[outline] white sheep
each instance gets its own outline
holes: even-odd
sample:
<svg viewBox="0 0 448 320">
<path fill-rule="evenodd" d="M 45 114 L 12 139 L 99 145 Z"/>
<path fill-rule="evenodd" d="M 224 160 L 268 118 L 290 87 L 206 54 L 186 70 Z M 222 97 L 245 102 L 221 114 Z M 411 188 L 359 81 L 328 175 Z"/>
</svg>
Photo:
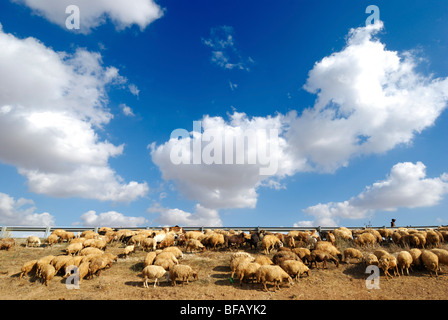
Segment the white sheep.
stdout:
<svg viewBox="0 0 448 320">
<path fill-rule="evenodd" d="M 262 247 L 264 251 L 265 254 L 269 254 L 272 249 L 276 247 L 283 247 L 283 243 L 281 242 L 279 238 L 274 235 L 265 235 L 263 238 L 262 243 Z"/>
<path fill-rule="evenodd" d="M 135 251 L 135 245 L 129 245 L 125 247 L 122 253 L 123 257 L 126 258 L 127 258 L 127 256 L 131 253 Z"/>
<path fill-rule="evenodd" d="M 155 265 L 148 265 L 143 269 L 142 273 L 143 279 L 144 277 L 143 283 L 143 287 L 148 288 L 148 280 L 154 280 L 154 288 L 156 287 L 158 280 L 164 276 L 165 276 L 167 281 L 169 281 L 169 274 L 163 267 Z"/>
<path fill-rule="evenodd" d="M 30 272 L 37 269 L 37 264 L 38 260 L 32 260 L 27 262 L 26 262 L 22 265 L 21 270 L 20 277 L 19 275 L 20 280 L 24 275 L 26 275 Z"/>
<path fill-rule="evenodd" d="M 358 261 L 361 261 L 363 259 L 363 255 L 360 250 L 353 248 L 348 248 L 343 251 L 344 259 L 343 257 L 343 261 L 346 263 L 350 263 L 350 259 L 358 259 Z"/>
<path fill-rule="evenodd" d="M 440 268 L 440 264 L 443 264 L 447 265 L 448 263 L 448 251 L 444 249 L 436 248 L 429 250 L 438 256 L 439 269 L 441 272 Z"/>
<path fill-rule="evenodd" d="M 169 272 L 169 277 L 173 286 L 176 286 L 176 280 L 179 279 L 182 283 L 182 287 L 184 283 L 186 281 L 188 285 L 188 280 L 191 276 L 195 280 L 199 279 L 198 278 L 198 273 L 193 270 L 189 265 L 177 264 L 172 267 Z"/>
<path fill-rule="evenodd" d="M 278 287 L 280 290 L 280 283 L 286 279 L 290 285 L 293 285 L 293 280 L 280 266 L 276 265 L 264 265 L 257 269 L 256 276 L 257 281 L 264 287 L 264 291 L 268 291 L 266 284 L 268 282 L 274 282 L 274 293 Z"/>
<path fill-rule="evenodd" d="M 233 278 L 234 275 L 239 264 L 245 262 L 253 262 L 255 259 L 253 257 L 249 256 L 241 255 L 243 256 L 238 256 L 231 259 L 230 264 L 230 268 L 232 272 L 231 274 L 231 278 Z"/>
<path fill-rule="evenodd" d="M 188 239 L 186 243 L 186 252 L 192 252 L 192 250 L 198 250 L 205 251 L 206 249 L 204 245 L 199 240 L 195 239 Z"/>
<path fill-rule="evenodd" d="M 157 253 L 153 251 L 154 252 L 149 252 L 145 257 L 144 261 L 144 265 L 145 267 L 149 265 L 152 265 L 157 255 Z"/>
<path fill-rule="evenodd" d="M 56 271 L 54 267 L 50 264 L 46 264 L 42 269 L 40 275 L 42 283 L 48 286 L 48 282 L 53 279 L 56 274 Z"/>
</svg>

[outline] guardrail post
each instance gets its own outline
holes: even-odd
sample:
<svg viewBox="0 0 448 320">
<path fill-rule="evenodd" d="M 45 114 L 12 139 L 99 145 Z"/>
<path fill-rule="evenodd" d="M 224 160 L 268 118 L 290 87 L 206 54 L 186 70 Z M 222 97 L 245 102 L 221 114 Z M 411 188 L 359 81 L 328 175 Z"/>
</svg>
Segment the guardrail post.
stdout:
<svg viewBox="0 0 448 320">
<path fill-rule="evenodd" d="M 0 237 L 1 238 L 3 238 L 7 231 L 7 227 L 5 226 L 3 226 L 1 230 Z"/>
<path fill-rule="evenodd" d="M 51 229 L 51 227 L 47 226 L 44 234 L 44 238 L 46 239 L 50 233 Z"/>
</svg>

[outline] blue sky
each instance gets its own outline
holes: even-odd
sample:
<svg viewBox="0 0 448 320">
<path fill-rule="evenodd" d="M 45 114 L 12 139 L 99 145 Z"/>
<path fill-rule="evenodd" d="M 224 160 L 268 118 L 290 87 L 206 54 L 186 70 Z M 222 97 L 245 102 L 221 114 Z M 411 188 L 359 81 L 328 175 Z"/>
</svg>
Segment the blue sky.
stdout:
<svg viewBox="0 0 448 320">
<path fill-rule="evenodd" d="M 194 226 L 337 226 L 389 225 L 390 218 L 396 218 L 398 225 L 448 225 L 448 185 L 447 150 L 448 52 L 447 25 L 448 5 L 441 1 L 250 1 L 160 1 L 144 0 L 114 1 L 114 6 L 85 0 L 45 1 L 11 0 L 0 3 L 1 40 L 0 71 L 0 143 L 0 225 L 156 226 L 176 224 Z M 193 131 L 193 121 L 202 121 L 204 128 L 237 129 L 278 129 L 282 145 L 278 154 L 278 170 L 272 176 L 260 176 L 257 165 L 173 165 L 168 155 L 176 143 L 169 141 L 172 131 L 179 128 Z M 80 8 L 80 30 L 67 30 L 65 8 L 72 3 Z M 379 8 L 380 20 L 374 27 L 366 27 L 366 7 L 372 3 Z"/>
</svg>

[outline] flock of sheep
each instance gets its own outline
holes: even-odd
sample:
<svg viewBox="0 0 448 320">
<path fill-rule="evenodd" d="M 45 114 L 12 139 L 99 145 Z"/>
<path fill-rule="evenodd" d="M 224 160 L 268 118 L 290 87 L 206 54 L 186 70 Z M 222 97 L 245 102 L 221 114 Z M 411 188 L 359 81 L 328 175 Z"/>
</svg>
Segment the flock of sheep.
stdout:
<svg viewBox="0 0 448 320">
<path fill-rule="evenodd" d="M 178 280 L 182 283 L 198 279 L 198 272 L 188 265 L 181 262 L 185 254 L 192 252 L 200 253 L 207 250 L 231 251 L 229 265 L 231 272 L 230 279 L 237 278 L 241 284 L 245 281 L 259 284 L 267 292 L 267 283 L 272 283 L 275 292 L 283 281 L 292 285 L 305 275 L 310 276 L 310 270 L 320 266 L 327 269 L 327 263 L 334 263 L 337 268 L 342 263 L 351 263 L 355 259 L 366 266 L 376 265 L 381 269 L 388 280 L 394 276 L 409 274 L 410 269 L 425 269 L 438 276 L 442 264 L 448 264 L 448 251 L 441 248 L 442 244 L 448 241 L 448 227 L 440 227 L 436 229 L 419 230 L 404 228 L 363 229 L 351 230 L 343 227 L 328 231 L 290 231 L 286 234 L 261 231 L 252 231 L 248 233 L 232 230 L 217 229 L 200 231 L 185 231 L 180 227 L 176 226 L 153 230 L 117 230 L 105 227 L 99 228 L 97 232 L 90 230 L 77 235 L 61 229 L 54 230 L 45 241 L 45 245 L 50 247 L 57 243 L 68 242 L 64 255 L 48 255 L 36 260 L 25 262 L 21 269 L 20 278 L 31 273 L 40 279 L 46 286 L 58 273 L 63 277 L 69 277 L 75 268 L 80 281 L 100 275 L 101 271 L 110 268 L 120 257 L 125 259 L 138 249 L 147 252 L 143 261 L 142 286 L 147 288 L 150 280 L 155 288 L 163 277 L 175 287 Z M 121 252 L 117 255 L 105 251 L 111 242 L 122 242 Z M 29 236 L 25 246 L 42 246 L 39 237 Z M 14 245 L 14 239 L 1 239 L 0 247 L 7 250 Z M 389 253 L 385 248 L 391 244 L 395 244 L 396 253 Z"/>
</svg>

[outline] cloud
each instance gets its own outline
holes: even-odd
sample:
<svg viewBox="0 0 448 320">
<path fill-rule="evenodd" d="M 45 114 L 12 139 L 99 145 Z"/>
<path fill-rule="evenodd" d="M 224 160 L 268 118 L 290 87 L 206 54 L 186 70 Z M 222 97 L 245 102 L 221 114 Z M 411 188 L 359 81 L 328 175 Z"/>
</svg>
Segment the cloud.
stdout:
<svg viewBox="0 0 448 320">
<path fill-rule="evenodd" d="M 165 143 L 158 146 L 152 144 L 151 153 L 152 161 L 161 169 L 163 180 L 172 180 L 184 195 L 189 199 L 199 201 L 201 205 L 211 209 L 230 208 L 255 208 L 258 196 L 256 190 L 262 183 L 266 186 L 278 187 L 278 184 L 268 182 L 291 173 L 292 160 L 284 151 L 285 141 L 276 135 L 271 130 L 281 134 L 282 130 L 281 116 L 271 117 L 255 117 L 249 118 L 245 114 L 234 112 L 228 121 L 220 117 L 213 117 L 205 116 L 202 120 L 203 134 L 197 131 L 189 132 L 187 137 L 180 139 L 174 137 Z M 177 157 L 179 151 L 187 162 L 176 163 L 173 154 Z M 198 154 L 201 159 L 196 159 L 194 147 L 199 145 Z M 243 149 L 237 149 L 237 141 L 242 143 Z M 236 158 L 239 154 L 242 158 L 238 164 Z M 232 155 L 226 145 L 227 141 L 232 150 Z M 262 175 L 263 169 L 271 173 Z M 215 151 L 210 149 L 216 146 Z"/>
<path fill-rule="evenodd" d="M 79 8 L 80 16 L 80 32 L 84 33 L 88 33 L 93 29 L 105 23 L 108 17 L 113 22 L 118 30 L 127 28 L 135 24 L 139 26 L 143 31 L 149 24 L 163 16 L 163 9 L 152 0 L 116 0 L 112 1 L 106 0 L 98 0 L 94 1 L 86 0 L 13 0 L 14 2 L 25 5 L 34 11 L 33 12 L 66 29 L 66 20 L 69 14 L 66 14 L 66 8 L 71 5 L 75 5 Z"/>
<path fill-rule="evenodd" d="M 196 204 L 194 213 L 187 212 L 180 209 L 175 208 L 175 209 L 164 208 L 159 205 L 155 205 L 146 210 L 150 213 L 159 213 L 159 216 L 153 222 L 162 226 L 172 226 L 176 225 L 188 227 L 199 227 L 203 226 L 212 227 L 221 227 L 222 223 L 217 210 L 205 208 L 199 204 Z"/>
<path fill-rule="evenodd" d="M 98 215 L 95 210 L 90 210 L 81 215 L 81 222 L 79 223 L 85 227 L 96 227 L 100 226 L 113 227 L 135 227 L 144 225 L 148 221 L 143 217 L 133 217 L 125 216 L 121 213 L 114 211 L 103 212 Z"/>
<path fill-rule="evenodd" d="M 206 39 L 202 39 L 203 44 L 211 48 L 212 52 L 211 61 L 220 67 L 226 69 L 237 69 L 249 71 L 249 65 L 255 62 L 250 57 L 246 59 L 242 57 L 238 49 L 236 48 L 234 38 L 234 29 L 230 26 L 221 26 L 210 29 L 210 38 Z"/>
<path fill-rule="evenodd" d="M 53 216 L 47 212 L 39 213 L 35 212 L 36 208 L 33 201 L 28 199 L 21 198 L 17 200 L 7 194 L 0 192 L 0 224 L 6 226 L 55 226 L 55 220 Z"/>
<path fill-rule="evenodd" d="M 310 224 L 324 226 L 337 226 L 340 219 L 360 219 L 373 214 L 377 211 L 394 211 L 400 208 L 408 208 L 429 207 L 436 206 L 448 191 L 448 175 L 445 173 L 439 177 L 433 178 L 426 178 L 426 166 L 421 162 L 413 163 L 405 162 L 394 165 L 388 177 L 384 180 L 373 183 L 371 186 L 367 186 L 365 190 L 355 197 L 343 202 L 332 202 L 324 204 L 319 204 L 304 209 L 303 212 L 314 217 L 314 221 L 300 221 L 296 225 Z"/>
<path fill-rule="evenodd" d="M 310 72 L 304 88 L 311 93 L 316 94 L 317 98 L 314 106 L 303 111 L 301 115 L 291 111 L 288 121 L 290 128 L 285 136 L 295 153 L 295 157 L 309 169 L 324 172 L 333 172 L 341 166 L 347 166 L 351 158 L 361 155 L 380 154 L 388 151 L 400 144 L 410 144 L 414 136 L 432 125 L 447 105 L 448 95 L 448 78 L 434 78 L 419 74 L 415 71 L 417 58 L 407 51 L 401 55 L 397 52 L 386 50 L 385 45 L 372 37 L 383 28 L 382 22 L 362 28 L 352 29 L 349 34 L 346 47 L 316 63 Z"/>
<path fill-rule="evenodd" d="M 136 85 L 134 84 L 129 84 L 128 87 L 130 91 L 133 95 L 138 97 L 140 92 L 140 91 Z"/>
<path fill-rule="evenodd" d="M 127 80 L 121 76 L 115 67 L 103 67 L 100 54 L 77 48 L 76 53 L 55 52 L 34 38 L 19 39 L 0 30 L 0 47 L 9 49 L 0 51 L 0 162 L 17 167 L 19 173 L 26 177 L 31 191 L 52 196 L 77 197 L 116 201 L 131 201 L 144 195 L 148 189 L 146 183 L 126 182 L 108 166 L 108 158 L 122 155 L 124 145 L 114 145 L 107 141 L 102 141 L 99 135 L 114 116 L 107 109 L 108 100 L 107 91 L 111 86 L 122 86 Z"/>
<path fill-rule="evenodd" d="M 135 116 L 135 115 L 130 107 L 123 103 L 119 105 L 119 106 L 122 111 L 124 115 L 132 117 Z"/>
</svg>

